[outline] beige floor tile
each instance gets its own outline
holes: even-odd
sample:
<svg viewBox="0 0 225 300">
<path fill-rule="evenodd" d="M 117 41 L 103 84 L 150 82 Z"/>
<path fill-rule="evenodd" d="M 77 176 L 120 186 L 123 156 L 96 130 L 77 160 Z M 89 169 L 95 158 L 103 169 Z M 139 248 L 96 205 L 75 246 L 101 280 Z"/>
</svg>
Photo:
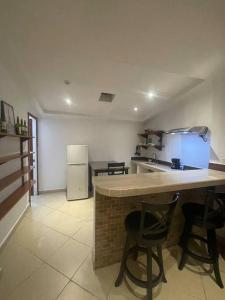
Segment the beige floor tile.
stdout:
<svg viewBox="0 0 225 300">
<path fill-rule="evenodd" d="M 72 279 L 73 281 L 96 296 L 97 298 L 106 300 L 106 296 L 107 297 L 116 275 L 118 271 L 118 264 L 104 268 L 99 269 L 94 271 L 93 267 L 91 255 L 90 255 L 75 274 Z"/>
<path fill-rule="evenodd" d="M 36 201 L 39 202 L 40 200 L 49 201 L 55 200 L 59 200 L 63 201 L 66 200 L 66 192 L 50 192 L 52 193 L 47 193 L 41 194 L 37 196 L 32 196 L 32 201 Z"/>
<path fill-rule="evenodd" d="M 58 209 L 63 206 L 66 201 L 66 198 L 64 193 L 48 193 L 50 194 L 45 194 L 38 196 L 32 197 L 31 203 L 37 205 L 46 206 L 53 209 Z"/>
<path fill-rule="evenodd" d="M 69 283 L 65 288 L 58 298 L 58 300 L 95 300 L 98 299 L 86 291 L 79 287 L 79 286 L 72 282 L 69 282 Z"/>
<path fill-rule="evenodd" d="M 28 218 L 24 218 L 22 222 L 19 225 L 16 230 L 11 237 L 10 240 L 17 242 L 17 243 L 26 248 L 29 248 L 33 240 L 37 239 L 43 236 L 45 233 L 49 228 L 41 223 Z"/>
<path fill-rule="evenodd" d="M 65 243 L 69 238 L 69 237 L 58 232 L 50 228 L 47 228 L 45 232 L 39 237 L 37 238 L 31 239 L 28 245 L 27 246 L 30 251 L 41 259 L 46 260 L 60 249 Z"/>
<path fill-rule="evenodd" d="M 39 222 L 32 220 L 28 219 L 21 224 L 13 235 L 10 240 L 14 241 L 23 247 L 27 249 L 32 253 L 42 259 L 45 260 L 50 256 L 56 252 L 69 238 L 69 237 Z"/>
<path fill-rule="evenodd" d="M 26 280 L 20 285 L 15 289 L 8 299 L 11 300 L 49 300 L 56 299 L 68 282 L 69 280 L 65 277 L 48 266 L 49 265 L 44 264 Z"/>
<path fill-rule="evenodd" d="M 93 229 L 93 219 L 92 221 L 84 222 L 83 222 L 81 227 L 78 232 L 74 235 L 73 236 L 74 239 L 91 247 L 93 246 L 93 234 L 94 236 Z"/>
<path fill-rule="evenodd" d="M 52 256 L 47 259 L 47 262 L 56 269 L 63 273 L 64 274 L 68 277 L 71 278 L 90 253 L 91 251 L 90 247 L 88 247 L 72 239 L 70 239 Z"/>
<path fill-rule="evenodd" d="M 32 206 L 28 209 L 26 213 L 26 217 L 27 217 L 31 219 L 37 220 L 41 222 L 41 221 L 45 220 L 50 213 L 54 212 L 54 210 L 45 206 L 38 205 L 36 204 L 32 204 Z"/>
<path fill-rule="evenodd" d="M 73 236 L 80 228 L 81 227 L 81 223 L 80 219 L 70 216 L 64 213 L 57 211 L 52 212 L 54 213 L 49 214 L 44 223 L 45 224 L 50 227 L 60 232 L 69 236 Z"/>
<path fill-rule="evenodd" d="M 45 231 L 47 227 L 40 222 L 35 220 L 33 220 L 27 217 L 24 217 L 20 224 L 17 226 L 14 235 L 17 236 L 22 235 L 26 235 L 26 238 L 29 238 L 35 236 L 39 236 L 39 234 Z"/>
<path fill-rule="evenodd" d="M 207 273 L 204 277 L 203 275 L 202 278 L 204 288 L 206 295 L 206 299 L 209 300 L 224 300 L 225 298 L 225 289 L 222 289 L 218 287 L 218 286 L 213 279 L 214 277 L 214 275 L 213 274 L 213 278 L 209 275 Z M 223 272 L 221 272 L 222 282 L 223 280 L 224 286 L 225 284 L 225 273 Z"/>
<path fill-rule="evenodd" d="M 0 255 L 0 265 L 2 269 L 2 272 L 0 276 L 0 299 L 6 299 L 6 296 L 10 293 L 15 289 L 17 285 L 21 283 L 27 278 L 36 270 L 41 266 L 42 262 L 36 257 L 32 255 L 22 247 L 14 242 L 8 244 L 1 250 Z"/>
<path fill-rule="evenodd" d="M 63 212 L 67 214 L 78 218 L 82 220 L 92 220 L 93 218 L 93 198 L 88 199 L 76 201 L 66 201 L 63 206 L 59 208 L 59 211 Z"/>
</svg>

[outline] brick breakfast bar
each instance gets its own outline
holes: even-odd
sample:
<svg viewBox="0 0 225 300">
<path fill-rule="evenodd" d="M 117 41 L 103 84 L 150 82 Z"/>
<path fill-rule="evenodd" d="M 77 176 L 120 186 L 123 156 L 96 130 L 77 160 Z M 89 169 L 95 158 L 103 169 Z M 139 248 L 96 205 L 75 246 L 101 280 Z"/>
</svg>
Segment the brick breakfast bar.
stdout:
<svg viewBox="0 0 225 300">
<path fill-rule="evenodd" d="M 94 242 L 93 259 L 94 265 L 96 269 L 102 267 L 115 263 L 120 261 L 125 240 L 125 236 L 124 221 L 127 214 L 134 210 L 140 209 L 140 204 L 143 200 L 159 202 L 164 199 L 171 199 L 174 192 L 179 191 L 181 196 L 175 212 L 167 242 L 167 247 L 176 244 L 182 230 L 183 218 L 181 212 L 181 203 L 188 201 L 200 201 L 206 196 L 207 187 L 225 185 L 225 173 L 217 171 L 205 169 L 193 170 L 169 172 L 163 172 L 147 173 L 118 176 L 103 176 L 93 177 L 93 182 L 95 190 Z"/>
</svg>

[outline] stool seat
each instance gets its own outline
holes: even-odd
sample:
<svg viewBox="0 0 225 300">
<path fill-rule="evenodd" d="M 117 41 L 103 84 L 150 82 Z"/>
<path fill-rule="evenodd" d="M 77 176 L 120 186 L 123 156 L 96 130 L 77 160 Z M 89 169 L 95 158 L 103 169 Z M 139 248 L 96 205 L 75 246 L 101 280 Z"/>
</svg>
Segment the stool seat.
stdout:
<svg viewBox="0 0 225 300">
<path fill-rule="evenodd" d="M 188 202 L 190 203 L 187 203 L 183 204 L 182 209 L 186 222 L 187 222 L 193 225 L 206 228 L 216 228 L 216 229 L 224 227 L 224 222 L 225 220 L 223 215 L 221 214 L 217 214 L 215 210 L 209 208 L 208 211 L 212 216 L 211 218 L 207 219 L 206 223 L 203 225 L 205 210 L 205 205 L 196 203 Z M 214 216 L 213 216 L 213 212 L 215 212 Z"/>
<path fill-rule="evenodd" d="M 135 238 L 135 235 L 139 235 L 141 223 L 141 211 L 134 211 L 127 216 L 125 220 L 125 225 L 126 231 L 128 231 L 132 233 Z M 149 240 L 161 240 L 167 237 L 168 231 L 166 228 L 163 232 L 159 233 L 154 233 L 143 235 L 144 239 Z M 158 224 L 158 221 L 155 216 L 148 212 L 145 213 L 144 225 L 144 229 L 145 229 L 154 225 L 154 224 Z"/>
</svg>

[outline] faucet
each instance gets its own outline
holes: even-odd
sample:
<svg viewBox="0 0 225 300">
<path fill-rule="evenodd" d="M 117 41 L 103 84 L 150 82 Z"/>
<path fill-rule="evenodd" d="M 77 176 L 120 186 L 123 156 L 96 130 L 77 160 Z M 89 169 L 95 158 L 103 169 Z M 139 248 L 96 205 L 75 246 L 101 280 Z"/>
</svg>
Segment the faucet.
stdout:
<svg viewBox="0 0 225 300">
<path fill-rule="evenodd" d="M 157 154 L 154 152 L 152 155 L 152 160 L 155 160 L 156 162 L 157 158 Z"/>
<path fill-rule="evenodd" d="M 157 154 L 155 152 L 154 154 L 153 152 L 152 157 L 149 158 L 149 162 L 153 162 L 152 163 L 156 162 L 157 158 Z"/>
</svg>

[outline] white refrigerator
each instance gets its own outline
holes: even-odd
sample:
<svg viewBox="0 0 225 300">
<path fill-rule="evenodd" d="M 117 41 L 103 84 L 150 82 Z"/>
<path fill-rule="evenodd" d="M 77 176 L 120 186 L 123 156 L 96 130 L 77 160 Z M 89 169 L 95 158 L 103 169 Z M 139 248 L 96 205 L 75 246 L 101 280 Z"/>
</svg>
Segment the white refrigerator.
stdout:
<svg viewBox="0 0 225 300">
<path fill-rule="evenodd" d="M 68 145 L 67 148 L 67 200 L 75 200 L 88 198 L 88 146 L 86 145 Z"/>
</svg>

